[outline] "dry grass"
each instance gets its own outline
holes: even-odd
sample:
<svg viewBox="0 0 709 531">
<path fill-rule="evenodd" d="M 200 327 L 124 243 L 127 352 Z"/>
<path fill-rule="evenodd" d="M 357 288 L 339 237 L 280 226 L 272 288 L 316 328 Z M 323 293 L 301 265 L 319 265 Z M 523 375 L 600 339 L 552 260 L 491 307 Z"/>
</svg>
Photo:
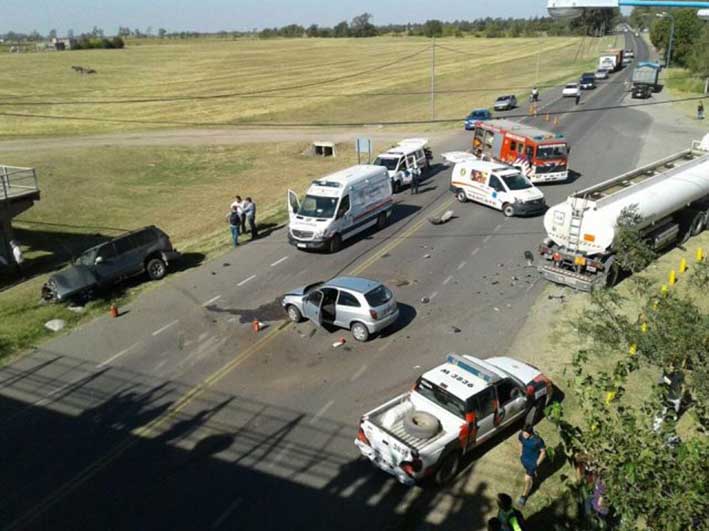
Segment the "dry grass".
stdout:
<svg viewBox="0 0 709 531">
<path fill-rule="evenodd" d="M 4 80 L 0 93 L 4 112 L 76 117 L 83 120 L 59 120 L 4 117 L 0 137 L 78 134 L 163 127 L 167 124 L 275 122 L 371 122 L 430 119 L 430 79 L 431 45 L 430 39 L 384 37 L 372 39 L 325 39 L 212 41 L 208 40 L 173 41 L 169 43 L 130 45 L 124 50 L 94 50 L 53 53 L 7 54 L 0 57 L 0 75 Z M 460 118 L 472 107 L 489 106 L 499 92 L 526 93 L 535 82 L 539 52 L 540 68 L 539 85 L 570 79 L 593 63 L 599 49 L 607 43 L 607 39 L 553 37 L 534 39 L 440 39 L 436 54 L 438 91 L 465 91 L 437 96 L 437 118 Z M 101 100 L 183 97 L 269 91 L 267 95 L 198 100 L 119 104 L 101 103 Z M 95 75 L 79 75 L 71 69 L 72 65 L 90 66 L 99 72 Z M 405 96 L 371 95 L 383 92 L 418 92 L 423 94 Z M 34 105 L 40 102 L 62 102 L 71 104 Z M 134 121 L 138 123 L 122 123 L 109 120 Z"/>
</svg>

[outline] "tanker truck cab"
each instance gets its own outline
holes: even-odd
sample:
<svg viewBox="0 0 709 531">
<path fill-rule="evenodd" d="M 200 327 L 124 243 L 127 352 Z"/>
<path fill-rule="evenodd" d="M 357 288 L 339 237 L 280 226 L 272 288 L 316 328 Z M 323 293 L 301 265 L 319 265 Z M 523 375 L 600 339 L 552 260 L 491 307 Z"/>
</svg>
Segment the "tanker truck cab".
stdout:
<svg viewBox="0 0 709 531">
<path fill-rule="evenodd" d="M 385 168 L 372 165 L 357 165 L 313 181 L 301 203 L 296 192 L 288 190 L 288 206 L 289 218 L 288 235 L 289 243 L 300 249 L 324 249 L 330 252 L 337 252 L 344 241 L 374 226 L 381 229 L 387 224 L 393 205 L 393 201 L 390 180 Z"/>
<path fill-rule="evenodd" d="M 432 156 L 432 152 L 428 146 L 428 139 L 424 138 L 412 138 L 402 140 L 399 144 L 385 152 L 378 155 L 373 164 L 385 167 L 391 180 L 393 191 L 395 193 L 399 192 L 403 187 L 411 184 L 414 173 L 420 177 L 429 167 Z"/>
<path fill-rule="evenodd" d="M 545 211 L 546 206 L 543 193 L 525 176 L 516 168 L 499 163 L 479 160 L 473 154 L 466 157 L 458 153 L 443 154 L 444 159 L 455 163 L 451 178 L 450 189 L 461 203 L 472 201 L 486 205 L 501 211 L 508 217 L 540 214 Z"/>
<path fill-rule="evenodd" d="M 419 378 L 411 391 L 393 399 L 363 415 L 355 444 L 363 455 L 380 469 L 394 476 L 403 484 L 412 485 L 430 476 L 437 484 L 445 484 L 456 475 L 464 455 L 513 423 L 526 417 L 529 422 L 537 421 L 552 395 L 552 383 L 539 370 L 523 362 L 508 357 L 498 357 L 482 360 L 472 356 L 449 354 L 443 364 L 425 373 Z"/>
</svg>

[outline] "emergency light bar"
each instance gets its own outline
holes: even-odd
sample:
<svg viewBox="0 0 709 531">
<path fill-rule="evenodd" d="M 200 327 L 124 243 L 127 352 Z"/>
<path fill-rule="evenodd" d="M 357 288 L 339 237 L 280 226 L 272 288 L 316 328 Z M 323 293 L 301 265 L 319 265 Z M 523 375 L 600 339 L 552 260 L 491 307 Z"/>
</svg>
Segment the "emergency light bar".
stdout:
<svg viewBox="0 0 709 531">
<path fill-rule="evenodd" d="M 447 357 L 447 362 L 460 368 L 482 379 L 488 383 L 491 383 L 498 380 L 499 376 L 472 361 L 455 354 L 449 354 Z"/>
</svg>

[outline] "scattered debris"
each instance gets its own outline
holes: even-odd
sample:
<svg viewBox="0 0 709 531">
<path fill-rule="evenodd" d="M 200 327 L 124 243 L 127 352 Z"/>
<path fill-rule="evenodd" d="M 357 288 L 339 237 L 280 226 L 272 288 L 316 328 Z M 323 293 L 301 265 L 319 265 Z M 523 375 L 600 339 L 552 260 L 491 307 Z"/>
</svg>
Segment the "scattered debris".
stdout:
<svg viewBox="0 0 709 531">
<path fill-rule="evenodd" d="M 54 332 L 56 332 L 60 331 L 65 327 L 66 323 L 64 320 L 60 319 L 54 319 L 45 323 L 44 327 Z"/>
<path fill-rule="evenodd" d="M 493 307 L 494 311 L 498 312 L 500 311 L 499 308 L 495 307 L 494 308 Z"/>
<path fill-rule="evenodd" d="M 435 217 L 428 218 L 429 222 L 434 225 L 439 225 L 444 224 L 451 220 L 453 217 L 454 212 L 452 210 L 448 210 L 437 218 Z"/>
<path fill-rule="evenodd" d="M 225 262 L 221 265 L 224 267 L 229 267 L 231 264 L 229 262 Z"/>
<path fill-rule="evenodd" d="M 461 329 L 457 327 L 453 326 L 452 325 L 451 329 L 450 329 L 452 333 L 456 334 L 461 332 Z"/>
<path fill-rule="evenodd" d="M 565 295 L 561 294 L 562 295 L 548 295 L 548 300 L 559 300 L 563 301 L 565 299 Z"/>
<path fill-rule="evenodd" d="M 338 341 L 332 344 L 333 348 L 337 348 L 345 344 L 346 342 L 345 338 L 343 337 L 341 337 Z"/>
<path fill-rule="evenodd" d="M 416 369 L 420 369 L 421 367 L 420 365 L 416 365 L 412 368 Z"/>
<path fill-rule="evenodd" d="M 494 279 L 491 283 L 491 285 L 495 285 L 499 284 L 499 281 L 495 280 Z"/>
<path fill-rule="evenodd" d="M 532 266 L 534 261 L 534 256 L 532 252 L 528 250 L 527 249 L 524 253 L 524 257 L 527 263 L 527 266 Z"/>
<path fill-rule="evenodd" d="M 318 331 L 314 328 L 311 328 L 310 332 L 308 334 L 308 338 L 312 338 L 316 333 Z"/>
<path fill-rule="evenodd" d="M 410 281 L 403 279 L 395 279 L 390 282 L 396 287 L 405 287 L 410 285 L 411 283 Z"/>
<path fill-rule="evenodd" d="M 426 304 L 430 302 L 430 299 L 427 297 L 422 297 L 421 299 L 421 303 Z"/>
<path fill-rule="evenodd" d="M 427 259 L 431 258 L 431 255 L 429 254 L 427 254 L 422 258 Z"/>
<path fill-rule="evenodd" d="M 517 281 L 520 279 L 516 276 L 512 276 L 512 281 Z"/>
<path fill-rule="evenodd" d="M 68 310 L 79 314 L 84 312 L 86 307 L 80 306 L 71 305 L 67 307 Z"/>
<path fill-rule="evenodd" d="M 504 266 L 505 265 L 501 263 L 497 265 L 499 266 L 497 267 L 503 268 Z"/>
<path fill-rule="evenodd" d="M 267 327 L 268 326 L 256 319 L 252 321 L 252 330 L 257 333 Z"/>
</svg>

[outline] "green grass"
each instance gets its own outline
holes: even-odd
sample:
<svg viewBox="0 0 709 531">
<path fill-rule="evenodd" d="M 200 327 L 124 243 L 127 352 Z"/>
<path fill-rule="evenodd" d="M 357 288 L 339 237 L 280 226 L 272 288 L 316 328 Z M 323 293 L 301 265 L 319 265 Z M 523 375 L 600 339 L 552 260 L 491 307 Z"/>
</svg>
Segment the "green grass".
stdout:
<svg viewBox="0 0 709 531">
<path fill-rule="evenodd" d="M 312 123 L 343 122 L 372 123 L 401 120 L 424 120 L 430 118 L 431 39 L 382 37 L 371 39 L 215 40 L 207 39 L 133 44 L 122 50 L 88 50 L 53 53 L 7 54 L 0 57 L 1 100 L 11 104 L 0 107 L 1 112 L 72 117 L 68 120 L 4 117 L 0 137 L 82 134 L 136 130 L 201 123 L 215 124 L 283 121 Z M 541 85 L 574 77 L 594 62 L 599 49 L 609 43 L 608 39 L 553 37 L 532 39 L 439 39 L 436 54 L 436 84 L 438 91 L 462 91 L 437 95 L 437 118 L 460 118 L 472 107 L 489 106 L 500 93 L 526 94 L 535 82 Z M 101 103 L 101 100 L 195 96 L 272 91 L 267 94 L 204 100 L 117 104 Z M 71 69 L 72 64 L 96 68 L 98 74 L 84 77 Z M 409 95 L 380 95 L 384 93 L 417 92 Z M 539 79 L 535 81 L 538 54 L 540 59 Z M 139 123 L 122 123 L 110 120 L 135 121 Z M 49 105 L 31 105 L 43 102 L 55 102 Z"/>
<path fill-rule="evenodd" d="M 288 187 L 301 191 L 315 178 L 356 162 L 356 157 L 351 146 L 339 145 L 337 159 L 309 156 L 307 144 L 288 143 L 263 145 L 176 147 L 111 147 L 7 153 L 2 158 L 8 164 L 36 166 L 41 179 L 42 199 L 14 222 L 17 237 L 23 244 L 30 273 L 42 272 L 38 277 L 0 293 L 0 357 L 35 344 L 51 334 L 42 327 L 51 318 L 67 319 L 67 328 L 107 310 L 107 302 L 93 302 L 84 314 L 78 315 L 60 306 L 39 304 L 39 293 L 47 272 L 59 265 L 58 261 L 65 260 L 103 239 L 146 225 L 155 224 L 166 231 L 180 251 L 210 256 L 218 254 L 228 248 L 229 238 L 225 217 L 234 195 L 251 196 L 259 207 L 259 224 L 279 224 L 285 222 L 285 194 Z M 129 289 L 124 299 L 155 284 L 148 283 Z"/>
<path fill-rule="evenodd" d="M 663 80 L 672 98 L 674 99 L 695 98 L 704 94 L 705 81 L 702 79 L 696 79 L 688 70 L 680 68 L 672 68 L 664 71 L 663 76 Z M 699 100 L 691 100 L 693 101 L 677 102 L 672 105 L 687 117 L 696 118 L 696 111 Z M 707 99 L 704 102 L 706 108 L 709 103 L 709 95 L 705 95 Z"/>
</svg>

